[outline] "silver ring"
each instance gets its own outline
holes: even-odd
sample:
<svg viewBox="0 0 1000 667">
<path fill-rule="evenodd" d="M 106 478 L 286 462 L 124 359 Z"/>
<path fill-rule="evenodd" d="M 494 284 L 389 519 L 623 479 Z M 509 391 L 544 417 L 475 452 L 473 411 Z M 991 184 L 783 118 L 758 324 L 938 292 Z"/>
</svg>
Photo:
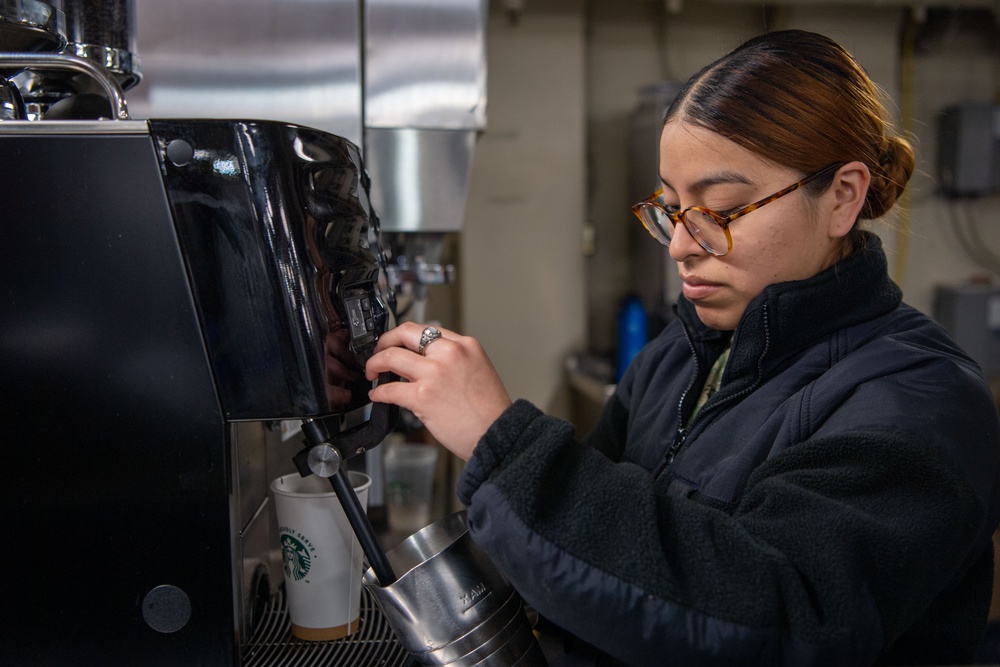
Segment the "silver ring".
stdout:
<svg viewBox="0 0 1000 667">
<path fill-rule="evenodd" d="M 424 355 L 427 347 L 429 345 L 434 341 L 442 337 L 442 333 L 436 327 L 428 326 L 422 331 L 419 342 L 418 349 L 419 354 Z"/>
</svg>

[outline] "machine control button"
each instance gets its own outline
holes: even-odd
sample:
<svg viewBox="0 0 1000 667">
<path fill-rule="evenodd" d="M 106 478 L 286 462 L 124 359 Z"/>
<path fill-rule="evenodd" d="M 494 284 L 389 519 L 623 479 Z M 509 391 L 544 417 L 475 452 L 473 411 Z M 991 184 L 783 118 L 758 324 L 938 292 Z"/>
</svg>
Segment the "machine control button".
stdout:
<svg viewBox="0 0 1000 667">
<path fill-rule="evenodd" d="M 158 632 L 168 634 L 181 630 L 190 620 L 192 609 L 190 598 L 182 589 L 171 585 L 160 585 L 149 591 L 144 598 L 142 604 L 142 612 L 143 618 L 149 627 Z"/>
<path fill-rule="evenodd" d="M 351 300 L 347 302 L 349 321 L 352 337 L 357 338 L 366 334 L 365 325 L 366 314 L 361 307 L 360 300 Z"/>
<path fill-rule="evenodd" d="M 194 150 L 190 143 L 182 139 L 176 139 L 169 142 L 166 147 L 166 155 L 172 164 L 178 167 L 182 167 L 188 164 L 193 158 L 194 154 Z"/>
</svg>

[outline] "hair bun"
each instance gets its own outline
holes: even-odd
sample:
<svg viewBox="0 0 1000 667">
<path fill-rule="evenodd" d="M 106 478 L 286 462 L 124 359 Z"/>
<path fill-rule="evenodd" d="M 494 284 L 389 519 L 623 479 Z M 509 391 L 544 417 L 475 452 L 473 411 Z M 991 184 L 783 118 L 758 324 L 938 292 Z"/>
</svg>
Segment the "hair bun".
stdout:
<svg viewBox="0 0 1000 667">
<path fill-rule="evenodd" d="M 880 217 L 890 210 L 902 193 L 915 167 L 915 155 L 908 141 L 900 137 L 890 136 L 879 156 L 879 164 L 871 173 L 872 178 L 861 217 L 865 219 L 872 219 Z"/>
<path fill-rule="evenodd" d="M 891 141 L 889 141 L 886 147 L 879 156 L 879 164 L 884 167 L 891 164 L 895 161 L 895 153 Z"/>
</svg>

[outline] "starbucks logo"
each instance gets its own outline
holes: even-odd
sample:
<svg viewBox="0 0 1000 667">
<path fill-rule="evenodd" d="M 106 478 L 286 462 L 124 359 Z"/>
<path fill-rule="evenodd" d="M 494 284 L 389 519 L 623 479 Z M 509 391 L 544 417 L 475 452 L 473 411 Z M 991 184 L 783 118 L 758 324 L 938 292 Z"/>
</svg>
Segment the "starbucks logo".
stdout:
<svg viewBox="0 0 1000 667">
<path fill-rule="evenodd" d="M 284 568 L 286 575 L 296 581 L 300 580 L 307 576 L 311 566 L 311 558 L 307 549 L 304 544 L 290 535 L 286 534 L 281 537 L 281 543 L 283 556 Z"/>
</svg>

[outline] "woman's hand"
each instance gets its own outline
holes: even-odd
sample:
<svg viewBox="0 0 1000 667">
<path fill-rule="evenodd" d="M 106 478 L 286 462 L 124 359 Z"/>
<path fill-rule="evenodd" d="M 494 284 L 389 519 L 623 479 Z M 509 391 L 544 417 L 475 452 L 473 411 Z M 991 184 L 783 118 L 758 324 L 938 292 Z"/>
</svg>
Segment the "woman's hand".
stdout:
<svg viewBox="0 0 1000 667">
<path fill-rule="evenodd" d="M 495 370 L 478 340 L 437 327 L 442 336 L 426 345 L 422 355 L 418 353 L 422 332 L 428 327 L 408 321 L 386 332 L 379 341 L 375 353 L 366 364 L 366 376 L 372 381 L 382 372 L 392 372 L 409 381 L 380 384 L 369 393 L 372 401 L 397 404 L 411 411 L 440 443 L 463 460 L 468 460 L 479 440 L 489 427 L 512 402 Z"/>
</svg>

